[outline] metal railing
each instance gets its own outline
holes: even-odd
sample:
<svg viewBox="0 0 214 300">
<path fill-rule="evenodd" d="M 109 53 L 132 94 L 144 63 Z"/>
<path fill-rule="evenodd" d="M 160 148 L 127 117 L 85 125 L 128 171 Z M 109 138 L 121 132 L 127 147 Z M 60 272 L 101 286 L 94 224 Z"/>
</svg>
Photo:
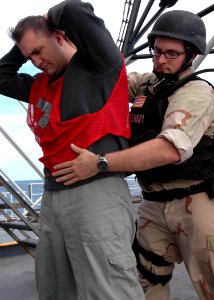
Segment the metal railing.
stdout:
<svg viewBox="0 0 214 300">
<path fill-rule="evenodd" d="M 12 183 L 10 179 L 10 186 L 12 186 L 17 192 L 33 209 L 38 210 L 39 210 L 41 202 L 43 191 L 43 181 L 39 182 L 27 182 L 26 180 L 26 184 L 25 188 L 21 187 L 15 182 Z M 0 220 L 4 220 L 8 218 L 8 216 L 13 219 L 16 219 L 17 217 L 13 210 L 9 209 L 1 210 L 0 208 Z M 14 206 L 17 201 L 14 197 L 12 193 L 5 188 L 7 187 L 1 187 L 0 185 L 0 191 L 2 195 L 6 198 L 7 198 Z M 27 215 L 28 212 L 24 207 L 21 211 L 23 215 Z M 7 216 L 4 216 L 6 212 Z"/>
<path fill-rule="evenodd" d="M 117 44 L 124 56 L 126 65 L 128 65 L 139 59 L 143 59 L 152 58 L 148 50 L 148 54 L 143 54 L 139 52 L 148 48 L 149 45 L 147 39 L 144 43 L 140 43 L 136 46 L 146 32 L 153 24 L 157 19 L 166 9 L 174 6 L 178 0 L 160 0 L 159 5 L 159 9 L 151 17 L 149 14 L 155 1 L 156 0 L 148 0 L 146 6 L 141 13 L 141 4 L 146 4 L 141 0 L 125 0 L 123 16 L 120 29 L 119 35 L 117 40 Z M 195 63 L 195 67 L 197 68 L 207 55 L 214 53 L 214 46 L 213 37 L 207 45 L 207 49 L 206 54 L 199 57 Z M 214 10 L 214 3 L 201 11 L 197 13 L 199 17 L 203 18 L 205 16 L 213 12 Z M 149 15 L 149 19 L 145 25 L 144 23 Z"/>
</svg>

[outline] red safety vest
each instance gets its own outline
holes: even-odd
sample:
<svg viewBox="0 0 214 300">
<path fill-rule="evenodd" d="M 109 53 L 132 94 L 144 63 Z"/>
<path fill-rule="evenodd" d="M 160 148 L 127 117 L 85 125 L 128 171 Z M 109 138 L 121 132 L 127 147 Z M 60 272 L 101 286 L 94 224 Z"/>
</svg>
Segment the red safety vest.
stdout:
<svg viewBox="0 0 214 300">
<path fill-rule="evenodd" d="M 51 171 L 53 171 L 53 166 L 59 163 L 71 160 L 78 155 L 72 151 L 70 144 L 73 143 L 80 147 L 85 149 L 104 136 L 110 134 L 117 136 L 122 136 L 126 138 L 130 137 L 129 113 L 128 102 L 128 93 L 127 76 L 125 66 L 123 65 L 119 78 L 114 88 L 110 97 L 102 109 L 94 113 L 86 114 L 64 122 L 60 121 L 60 102 L 64 80 L 63 76 L 51 84 L 48 84 L 49 78 L 46 74 L 42 73 L 35 80 L 32 87 L 29 102 L 27 118 L 27 122 L 29 126 L 34 133 L 37 141 L 41 147 L 44 155 L 39 160 Z"/>
</svg>

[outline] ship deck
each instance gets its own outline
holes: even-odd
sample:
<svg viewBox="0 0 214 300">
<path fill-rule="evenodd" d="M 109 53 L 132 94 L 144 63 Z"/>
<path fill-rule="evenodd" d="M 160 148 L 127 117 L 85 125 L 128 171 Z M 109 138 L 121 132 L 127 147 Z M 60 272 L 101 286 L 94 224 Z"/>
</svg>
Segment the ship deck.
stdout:
<svg viewBox="0 0 214 300">
<path fill-rule="evenodd" d="M 0 248 L 0 299 L 11 300 L 38 300 L 38 297 L 36 289 L 34 269 L 34 259 L 28 254 L 19 246 L 5 246 Z M 175 272 L 172 279 L 171 284 L 172 296 L 172 300 L 198 300 L 198 298 L 194 291 L 192 287 L 191 282 L 186 272 L 184 265 L 181 264 L 176 266 Z"/>
<path fill-rule="evenodd" d="M 0 299 L 11 300 L 36 300 L 38 299 L 35 282 L 34 267 L 34 259 L 24 250 L 20 247 L 15 245 L 5 246 L 0 247 Z"/>
<path fill-rule="evenodd" d="M 14 241 L 4 231 L 0 229 L 0 242 L 1 240 L 0 249 L 0 299 L 11 300 L 38 300 L 38 297 L 36 289 L 34 269 L 34 258 L 32 257 L 26 252 L 20 246 L 14 245 Z M 199 300 L 192 286 L 189 276 L 188 276 L 183 263 L 176 266 L 171 283 L 172 296 L 171 300 Z M 136 217 L 136 213 L 138 205 L 137 197 L 133 203 L 134 214 Z"/>
</svg>

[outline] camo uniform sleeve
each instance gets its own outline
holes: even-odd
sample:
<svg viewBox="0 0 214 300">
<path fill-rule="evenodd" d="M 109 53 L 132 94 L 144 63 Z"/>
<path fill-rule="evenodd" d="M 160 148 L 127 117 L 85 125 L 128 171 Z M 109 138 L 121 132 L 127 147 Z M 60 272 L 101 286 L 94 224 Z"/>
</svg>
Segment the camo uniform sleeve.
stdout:
<svg viewBox="0 0 214 300">
<path fill-rule="evenodd" d="M 214 94 L 211 86 L 206 81 L 199 80 L 189 82 L 178 90 L 169 98 L 169 104 L 164 119 L 162 130 L 158 137 L 163 137 L 173 143 L 180 153 L 180 163 L 191 157 L 194 148 L 200 140 L 202 136 L 208 132 L 213 135 L 214 103 Z"/>
</svg>

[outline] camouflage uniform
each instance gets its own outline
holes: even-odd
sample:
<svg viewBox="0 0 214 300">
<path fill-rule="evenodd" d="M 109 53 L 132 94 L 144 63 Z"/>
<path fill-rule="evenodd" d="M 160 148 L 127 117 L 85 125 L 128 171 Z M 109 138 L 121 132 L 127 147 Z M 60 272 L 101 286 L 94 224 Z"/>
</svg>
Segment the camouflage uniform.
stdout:
<svg viewBox="0 0 214 300">
<path fill-rule="evenodd" d="M 146 270 L 150 271 L 156 275 L 170 275 L 174 269 L 174 264 L 184 262 L 195 289 L 201 299 L 214 299 L 214 201 L 209 198 L 206 192 L 202 192 L 172 201 L 160 202 L 143 200 L 139 207 L 138 213 L 139 213 L 137 237 L 139 244 L 147 251 L 154 253 L 163 258 L 165 261 L 170 263 L 163 266 L 157 266 L 140 254 L 140 262 Z M 187 83 L 181 87 L 168 98 L 169 104 L 165 114 L 162 129 L 159 137 L 165 138 L 174 144 L 180 155 L 180 163 L 191 157 L 193 153 L 193 149 L 204 134 L 213 137 L 214 131 L 214 96 L 212 88 L 205 81 L 198 80 Z M 139 274 L 141 283 L 144 289 L 147 300 L 166 300 L 170 299 L 169 281 L 165 284 L 152 284 Z M 200 183 L 200 181 L 186 180 L 174 180 L 166 183 L 154 182 L 146 184 L 144 180 L 138 178 L 139 183 L 144 191 L 160 191 L 164 189 L 168 190 L 176 188 L 183 188 Z M 145 87 L 141 83 L 149 80 L 152 84 L 156 83 L 157 79 L 154 74 L 147 73 L 143 74 L 134 72 L 129 74 L 129 91 L 131 99 L 135 98 L 136 94 L 143 95 Z M 191 67 L 182 74 L 181 79 L 195 71 Z M 151 93 L 153 87 L 149 87 Z"/>
</svg>

